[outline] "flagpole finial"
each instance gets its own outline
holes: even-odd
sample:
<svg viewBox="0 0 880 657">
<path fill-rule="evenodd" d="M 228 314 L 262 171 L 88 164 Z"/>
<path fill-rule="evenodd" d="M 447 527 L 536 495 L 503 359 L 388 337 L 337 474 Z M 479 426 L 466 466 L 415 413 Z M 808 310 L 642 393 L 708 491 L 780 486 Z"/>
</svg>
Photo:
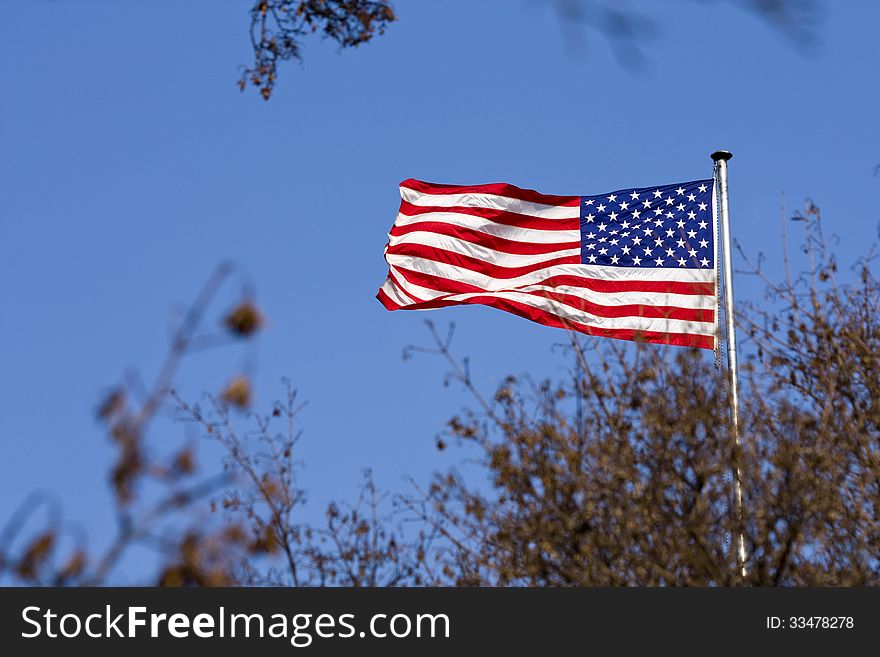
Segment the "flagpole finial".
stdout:
<svg viewBox="0 0 880 657">
<path fill-rule="evenodd" d="M 720 160 L 726 161 L 732 159 L 733 155 L 730 151 L 724 150 L 719 150 L 712 153 L 710 157 L 716 162 Z"/>
</svg>

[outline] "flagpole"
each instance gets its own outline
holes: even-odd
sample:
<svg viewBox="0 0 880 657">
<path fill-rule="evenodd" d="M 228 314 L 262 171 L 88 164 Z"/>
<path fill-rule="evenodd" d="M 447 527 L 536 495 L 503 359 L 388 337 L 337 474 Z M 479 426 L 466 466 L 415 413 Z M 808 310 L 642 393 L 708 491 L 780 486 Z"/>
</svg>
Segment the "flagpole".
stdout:
<svg viewBox="0 0 880 657">
<path fill-rule="evenodd" d="M 738 378 L 734 310 L 733 284 L 728 191 L 728 178 L 727 163 L 732 157 L 732 152 L 720 150 L 710 154 L 715 164 L 715 176 L 720 202 L 719 212 L 722 247 L 723 280 L 726 328 L 728 369 L 731 407 L 731 425 L 735 448 L 733 473 L 734 477 L 734 502 L 736 518 L 736 551 L 737 571 L 744 580 L 747 575 L 743 520 L 743 506 L 741 476 L 739 463 L 740 453 Z"/>
</svg>

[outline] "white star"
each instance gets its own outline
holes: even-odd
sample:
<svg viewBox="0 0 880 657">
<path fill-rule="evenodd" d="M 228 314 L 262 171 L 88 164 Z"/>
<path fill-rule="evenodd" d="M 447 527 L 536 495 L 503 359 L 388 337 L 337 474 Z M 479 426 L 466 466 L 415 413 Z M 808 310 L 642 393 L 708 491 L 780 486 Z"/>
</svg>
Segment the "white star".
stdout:
<svg viewBox="0 0 880 657">
<path fill-rule="evenodd" d="M 685 224 L 685 222 L 681 219 L 680 218 L 677 222 L 678 229 L 679 228 L 683 228 Z"/>
<path fill-rule="evenodd" d="M 640 212 L 639 210 L 635 210 L 632 214 L 633 218 L 637 219 L 639 218 L 641 213 Z"/>
<path fill-rule="evenodd" d="M 662 239 L 658 237 L 658 238 L 655 239 L 655 243 L 658 247 L 662 246 Z"/>
<path fill-rule="evenodd" d="M 616 245 L 618 244 L 619 240 L 615 238 L 615 239 L 610 240 L 609 244 L 617 246 Z"/>
<path fill-rule="evenodd" d="M 646 200 L 642 203 L 645 208 L 650 208 L 652 203 L 650 200 Z"/>
<path fill-rule="evenodd" d="M 617 264 L 619 260 L 619 256 L 615 255 L 611 257 L 611 263 L 613 264 Z"/>
<path fill-rule="evenodd" d="M 672 219 L 674 215 L 673 214 L 672 212 L 667 212 L 665 216 L 670 219 Z"/>
<path fill-rule="evenodd" d="M 684 211 L 685 207 L 685 205 L 680 203 L 676 208 L 679 211 Z"/>
<path fill-rule="evenodd" d="M 588 243 L 586 248 L 589 250 L 594 250 L 595 248 L 595 244 L 591 243 L 589 245 Z"/>
<path fill-rule="evenodd" d="M 633 191 L 631 194 L 631 198 L 632 200 L 636 200 L 639 198 L 639 194 L 637 192 Z"/>
<path fill-rule="evenodd" d="M 701 261 L 702 266 L 707 267 L 709 266 L 709 262 L 707 259 L 703 258 Z"/>
<path fill-rule="evenodd" d="M 687 232 L 687 235 L 692 239 L 696 237 L 696 232 L 692 230 L 691 230 Z"/>
<path fill-rule="evenodd" d="M 659 216 L 663 214 L 663 212 L 662 208 L 659 207 L 654 209 L 655 215 Z"/>
<path fill-rule="evenodd" d="M 654 193 L 655 198 L 662 198 L 662 193 L 659 191 L 661 190 L 655 190 Z"/>
<path fill-rule="evenodd" d="M 615 201 L 616 199 L 616 195 L 612 194 L 613 195 L 608 196 L 608 201 L 611 202 Z"/>
<path fill-rule="evenodd" d="M 628 255 L 630 250 L 630 247 L 628 246 L 623 246 L 621 250 L 624 255 Z"/>
<path fill-rule="evenodd" d="M 704 239 L 703 239 L 699 241 L 701 248 L 707 248 L 708 244 L 708 242 Z"/>
<path fill-rule="evenodd" d="M 644 250 L 645 255 L 648 256 L 652 255 L 652 249 L 648 247 L 647 246 Z"/>
<path fill-rule="evenodd" d="M 647 235 L 651 235 L 653 231 L 653 229 L 649 228 L 646 228 L 642 229 L 644 234 Z"/>
<path fill-rule="evenodd" d="M 683 258 L 679 258 L 678 261 L 679 266 L 684 267 L 686 264 L 685 260 Z"/>
<path fill-rule="evenodd" d="M 631 234 L 627 231 L 624 232 L 620 234 L 623 237 L 627 237 Z"/>
<path fill-rule="evenodd" d="M 595 236 L 595 234 L 591 232 L 586 236 L 588 240 L 589 239 L 593 239 Z"/>
<path fill-rule="evenodd" d="M 602 255 L 607 255 L 607 248 L 602 247 L 604 248 L 599 249 L 599 253 Z"/>
<path fill-rule="evenodd" d="M 603 243 L 607 241 L 607 238 L 603 236 L 604 237 L 600 237 L 598 241 L 601 243 Z"/>
<path fill-rule="evenodd" d="M 611 212 L 609 216 L 610 216 L 611 220 L 616 220 L 616 219 L 618 215 L 616 212 Z"/>
<path fill-rule="evenodd" d="M 669 206 L 673 205 L 674 202 L 672 198 L 671 197 L 667 197 L 665 200 L 666 204 Z"/>
<path fill-rule="evenodd" d="M 594 199 L 589 199 L 585 201 L 585 205 L 588 206 L 593 204 L 594 203 Z"/>
<path fill-rule="evenodd" d="M 683 195 L 685 190 L 681 187 L 680 187 L 675 190 L 678 195 Z"/>
<path fill-rule="evenodd" d="M 699 205 L 699 209 L 702 211 L 704 211 L 707 209 L 707 205 L 704 203 L 700 203 Z"/>
<path fill-rule="evenodd" d="M 683 239 L 679 239 L 677 242 L 678 247 L 680 248 L 684 248 L 685 244 L 685 242 Z"/>
<path fill-rule="evenodd" d="M 604 211 L 606 207 L 604 204 L 599 204 L 601 205 L 597 206 L 597 210 L 600 212 L 604 212 Z"/>
<path fill-rule="evenodd" d="M 591 254 L 588 258 L 590 263 L 595 263 L 596 261 L 596 256 Z"/>
<path fill-rule="evenodd" d="M 629 226 L 630 225 L 628 221 L 624 220 L 621 224 L 621 226 L 623 229 L 627 229 Z"/>
<path fill-rule="evenodd" d="M 641 259 L 639 256 L 635 256 L 633 260 L 635 266 L 636 264 L 636 266 L 640 265 Z"/>
<path fill-rule="evenodd" d="M 663 259 L 659 258 L 658 257 L 655 261 L 658 266 L 662 266 L 664 261 Z"/>
<path fill-rule="evenodd" d="M 694 249 L 690 249 L 689 252 L 688 252 L 691 257 L 695 257 L 697 254 L 695 250 Z"/>
<path fill-rule="evenodd" d="M 628 209 L 629 205 L 627 202 L 624 202 L 620 203 L 620 207 L 623 211 L 624 210 Z"/>
<path fill-rule="evenodd" d="M 674 234 L 674 230 L 672 229 L 667 229 L 666 232 L 667 237 L 672 237 Z"/>
<path fill-rule="evenodd" d="M 701 184 L 699 187 L 699 191 L 702 193 L 706 192 L 707 191 L 707 187 L 705 184 Z"/>
<path fill-rule="evenodd" d="M 707 223 L 705 221 L 701 221 L 700 223 L 699 221 L 699 226 L 701 229 L 705 229 L 707 227 Z"/>
<path fill-rule="evenodd" d="M 598 225 L 598 229 L 600 232 L 605 230 L 607 227 L 607 225 L 603 223 L 601 223 Z"/>
<path fill-rule="evenodd" d="M 639 237 L 634 237 L 633 240 L 632 239 L 634 245 L 639 246 L 641 242 L 641 238 Z"/>
<path fill-rule="evenodd" d="M 687 197 L 690 202 L 692 202 L 696 200 L 696 196 L 693 194 L 688 194 L 688 197 Z"/>
<path fill-rule="evenodd" d="M 666 250 L 667 256 L 672 257 L 674 253 L 673 248 L 672 250 L 671 248 Z"/>
<path fill-rule="evenodd" d="M 688 213 L 688 218 L 692 220 L 696 218 L 696 214 L 692 211 L 691 211 L 689 212 Z"/>
<path fill-rule="evenodd" d="M 655 226 L 660 227 L 663 225 L 663 221 L 659 218 L 654 221 Z"/>
</svg>

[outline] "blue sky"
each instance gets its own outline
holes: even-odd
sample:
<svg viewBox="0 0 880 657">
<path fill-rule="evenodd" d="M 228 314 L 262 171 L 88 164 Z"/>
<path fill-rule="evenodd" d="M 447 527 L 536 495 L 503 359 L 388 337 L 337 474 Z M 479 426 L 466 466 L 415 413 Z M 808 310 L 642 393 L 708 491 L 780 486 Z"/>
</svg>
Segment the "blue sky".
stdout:
<svg viewBox="0 0 880 657">
<path fill-rule="evenodd" d="M 551 349 L 565 334 L 488 308 L 469 307 L 422 313 L 387 313 L 373 297 L 385 274 L 382 250 L 399 202 L 397 183 L 409 177 L 444 183 L 508 182 L 552 194 L 586 194 L 711 177 L 711 151 L 729 148 L 732 230 L 748 251 L 778 255 L 781 192 L 792 211 L 809 196 L 822 208 L 827 230 L 839 234 L 841 262 L 850 263 L 876 238 L 880 195 L 875 36 L 880 6 L 869 2 L 826 3 L 817 48 L 806 55 L 736 3 L 667 2 L 660 34 L 645 43 L 646 64 L 634 72 L 621 67 L 604 38 L 592 32 L 571 32 L 539 1 L 491 0 L 398 1 L 399 22 L 371 45 L 341 54 L 331 43 L 308 40 L 304 63 L 283 65 L 272 101 L 236 89 L 238 65 L 250 62 L 246 0 L 172 2 L 61 0 L 1 0 L 0 5 L 0 362 L 0 441 L 0 522 L 33 489 L 51 489 L 63 500 L 66 517 L 85 527 L 98 545 L 113 527 L 105 474 L 113 454 L 93 415 L 102 394 L 132 365 L 149 381 L 156 373 L 176 310 L 189 301 L 220 260 L 233 260 L 255 287 L 270 324 L 254 346 L 200 354 L 185 363 L 179 387 L 190 398 L 218 389 L 245 361 L 254 365 L 258 407 L 268 408 L 288 376 L 309 404 L 301 415 L 303 483 L 311 492 L 311 514 L 332 497 L 351 497 L 364 467 L 373 467 L 381 486 L 397 490 L 461 459 L 454 449 L 438 455 L 433 438 L 469 400 L 457 386 L 443 387 L 444 363 L 427 355 L 404 363 L 402 347 L 429 340 L 422 321 L 457 322 L 456 349 L 471 357 L 476 383 L 489 390 L 507 374 L 560 375 L 569 364 Z M 152 438 L 174 444 L 186 434 L 183 425 L 163 422 Z M 737 276 L 739 299 L 760 299 L 753 280 Z"/>
</svg>

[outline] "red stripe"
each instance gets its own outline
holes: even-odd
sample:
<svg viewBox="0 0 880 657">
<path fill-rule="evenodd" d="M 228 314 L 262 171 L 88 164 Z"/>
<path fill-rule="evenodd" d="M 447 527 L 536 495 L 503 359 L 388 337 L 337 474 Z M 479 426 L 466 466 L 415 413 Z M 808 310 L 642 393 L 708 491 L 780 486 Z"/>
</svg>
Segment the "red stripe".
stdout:
<svg viewBox="0 0 880 657">
<path fill-rule="evenodd" d="M 388 278 L 390 279 L 397 291 L 410 299 L 414 303 L 423 303 L 427 301 L 416 296 L 408 292 L 401 284 L 394 274 L 394 272 L 390 267 L 389 269 Z"/>
<path fill-rule="evenodd" d="M 715 283 L 688 283 L 681 281 L 611 281 L 599 278 L 590 278 L 583 276 L 559 275 L 545 278 L 528 285 L 543 285 L 550 287 L 565 285 L 572 287 L 580 287 L 597 292 L 613 293 L 618 292 L 644 292 L 660 294 L 681 294 L 715 297 Z M 395 264 L 394 269 L 412 283 L 437 290 L 449 289 L 457 293 L 468 292 L 486 292 L 485 288 L 439 276 L 416 271 L 410 272 L 417 277 L 424 276 L 426 280 L 432 280 L 434 284 L 424 285 L 415 280 L 410 280 L 408 274 L 410 270 Z"/>
<path fill-rule="evenodd" d="M 385 308 L 390 311 L 408 308 L 400 305 L 390 298 L 381 287 L 377 293 L 376 297 Z"/>
<path fill-rule="evenodd" d="M 714 310 L 687 308 L 675 306 L 635 304 L 624 304 L 609 306 L 596 303 L 571 294 L 514 288 L 503 290 L 493 290 L 487 294 L 502 292 L 517 292 L 541 298 L 545 298 L 560 302 L 578 310 L 602 317 L 620 318 L 625 317 L 638 317 L 681 320 L 685 321 L 714 323 Z M 399 266 L 393 269 L 410 283 L 447 294 L 487 293 L 487 291 L 467 284 L 436 276 L 408 270 Z M 445 298 L 422 301 L 423 304 L 434 304 L 439 301 L 445 301 Z M 395 285 L 400 288 L 400 283 L 395 279 Z"/>
<path fill-rule="evenodd" d="M 640 292 L 662 294 L 677 294 L 698 295 L 714 297 L 714 284 L 701 282 L 629 280 L 605 280 L 586 276 L 566 275 L 555 275 L 532 282 L 527 285 L 544 285 L 550 287 L 565 285 L 584 288 L 603 293 L 626 292 Z M 387 253 L 405 255 L 462 267 L 472 271 L 500 279 L 517 277 L 519 273 L 507 274 L 524 269 L 534 271 L 557 264 L 581 264 L 578 256 L 570 256 L 522 267 L 504 267 L 490 264 L 485 261 L 437 248 L 411 244 L 402 244 L 387 248 Z M 477 287 L 473 291 L 484 291 L 483 288 Z M 404 269 L 399 265 L 395 265 L 395 269 Z"/>
<path fill-rule="evenodd" d="M 535 283 L 552 287 L 564 285 L 587 288 L 599 292 L 644 292 L 662 294 L 679 294 L 690 295 L 715 296 L 715 285 L 711 282 L 695 282 L 660 280 L 656 281 L 648 280 L 611 280 L 572 275 L 554 275 Z"/>
<path fill-rule="evenodd" d="M 568 321 L 546 311 L 515 301 L 488 296 L 482 296 L 459 302 L 447 302 L 439 301 L 402 307 L 404 309 L 419 309 L 468 304 L 489 306 L 512 313 L 543 325 L 577 331 L 585 334 L 631 341 L 714 349 L 714 337 L 681 333 L 671 333 L 625 329 L 604 329 Z M 389 311 L 402 308 L 394 302 L 380 289 L 377 297 Z"/>
<path fill-rule="evenodd" d="M 415 271 L 398 266 L 394 266 L 393 269 L 409 282 L 416 285 L 430 289 L 451 294 L 480 293 L 486 292 L 486 290 L 477 286 L 447 278 Z"/>
<path fill-rule="evenodd" d="M 580 256 L 576 255 L 559 257 L 536 263 L 515 267 L 506 267 L 492 264 L 480 259 L 439 248 L 415 244 L 399 244 L 387 247 L 386 254 L 410 256 L 460 267 L 498 279 L 515 278 L 538 270 L 557 265 L 568 264 L 580 264 Z"/>
<path fill-rule="evenodd" d="M 700 309 L 655 305 L 627 304 L 608 306 L 595 303 L 574 295 L 557 292 L 517 290 L 512 290 L 542 298 L 554 300 L 574 308 L 597 316 L 613 318 L 638 317 L 681 320 L 695 322 L 714 322 L 714 311 Z"/>
<path fill-rule="evenodd" d="M 423 231 L 457 238 L 506 253 L 522 255 L 530 255 L 545 254 L 567 249 L 580 248 L 580 241 L 575 241 L 547 243 L 523 242 L 500 237 L 469 228 L 445 223 L 428 221 L 409 224 L 402 226 L 394 225 L 389 234 L 393 236 L 401 236 L 412 232 Z"/>
<path fill-rule="evenodd" d="M 499 224 L 536 230 L 550 230 L 555 231 L 580 229 L 580 219 L 576 217 L 567 219 L 550 219 L 489 208 L 468 206 L 455 206 L 451 207 L 414 205 L 406 201 L 401 201 L 399 213 L 409 217 L 427 213 L 442 213 L 465 214 L 486 219 Z"/>
<path fill-rule="evenodd" d="M 535 203 L 568 207 L 579 207 L 580 201 L 580 196 L 570 196 L 548 195 L 532 190 L 524 189 L 505 183 L 488 184 L 465 186 L 427 183 L 413 179 L 409 179 L 400 183 L 400 186 L 420 192 L 430 194 L 493 194 Z"/>
</svg>

